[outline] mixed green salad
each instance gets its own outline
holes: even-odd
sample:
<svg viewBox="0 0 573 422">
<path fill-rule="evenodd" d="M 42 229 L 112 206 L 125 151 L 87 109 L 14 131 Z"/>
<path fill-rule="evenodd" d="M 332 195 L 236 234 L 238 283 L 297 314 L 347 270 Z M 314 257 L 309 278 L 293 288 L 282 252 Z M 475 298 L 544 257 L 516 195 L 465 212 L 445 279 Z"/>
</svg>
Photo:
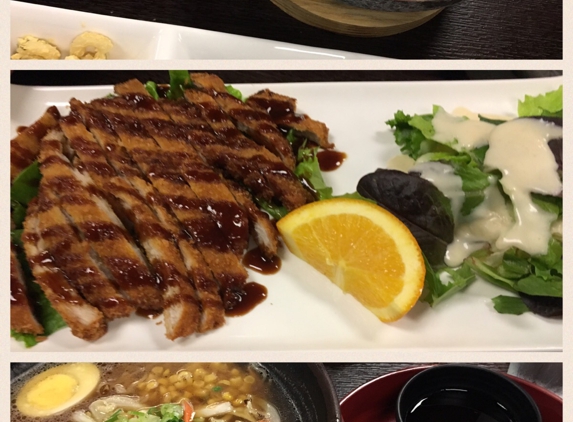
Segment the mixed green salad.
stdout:
<svg viewBox="0 0 573 422">
<path fill-rule="evenodd" d="M 436 114 L 445 112 L 441 107 L 435 105 L 432 113 L 423 115 L 409 115 L 399 110 L 387 124 L 393 129 L 395 140 L 402 153 L 410 158 L 414 166 L 410 173 L 381 169 L 362 178 L 358 186 L 359 193 L 376 201 L 396 214 L 411 230 L 425 254 L 427 271 L 423 300 L 434 306 L 465 288 L 478 277 L 506 290 L 510 293 L 493 298 L 493 306 L 499 313 L 520 314 L 530 311 L 546 316 L 560 316 L 562 312 L 563 243 L 561 230 L 552 231 L 545 254 L 531 255 L 515 246 L 501 250 L 490 244 L 483 245 L 454 267 L 445 265 L 444 258 L 458 228 L 456 223 L 471 215 L 485 200 L 489 189 L 495 188 L 516 221 L 516 208 L 500 182 L 503 176 L 501 171 L 483 164 L 490 145 L 481 143 L 472 148 L 461 147 L 456 138 L 447 142 L 437 135 L 433 124 Z M 562 87 L 556 90 L 539 96 L 527 96 L 517 105 L 518 118 L 535 118 L 561 127 L 563 103 Z M 444 163 L 450 171 L 461 180 L 462 205 L 455 210 L 451 200 L 435 186 L 415 172 L 415 163 Z M 556 225 L 562 221 L 563 207 L 561 195 L 546 195 L 530 192 L 531 202 L 545 212 L 553 214 Z M 562 182 L 562 138 L 549 140 L 549 146 L 554 156 L 555 166 Z M 505 120 L 480 116 L 479 120 L 496 126 L 504 124 Z M 469 117 L 451 117 L 460 121 Z"/>
</svg>

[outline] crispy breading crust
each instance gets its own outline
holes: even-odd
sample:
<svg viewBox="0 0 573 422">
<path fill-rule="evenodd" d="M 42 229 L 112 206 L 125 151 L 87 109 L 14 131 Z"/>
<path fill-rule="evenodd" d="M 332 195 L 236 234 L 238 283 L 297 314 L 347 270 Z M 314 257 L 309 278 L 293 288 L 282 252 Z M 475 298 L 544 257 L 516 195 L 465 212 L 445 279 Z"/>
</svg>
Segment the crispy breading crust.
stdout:
<svg viewBox="0 0 573 422">
<path fill-rule="evenodd" d="M 57 126 L 60 114 L 55 106 L 50 106 L 40 119 L 19 133 L 15 138 L 11 140 L 10 147 L 10 157 L 11 161 L 10 174 L 10 179 L 12 182 L 19 173 L 35 161 L 40 149 L 40 142 L 49 130 Z"/>
</svg>

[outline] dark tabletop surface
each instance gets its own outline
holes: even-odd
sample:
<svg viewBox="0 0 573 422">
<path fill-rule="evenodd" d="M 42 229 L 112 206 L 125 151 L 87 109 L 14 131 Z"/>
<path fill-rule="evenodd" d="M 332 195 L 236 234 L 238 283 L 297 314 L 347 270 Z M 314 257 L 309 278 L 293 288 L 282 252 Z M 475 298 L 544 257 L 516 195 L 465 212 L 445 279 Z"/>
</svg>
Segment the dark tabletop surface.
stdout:
<svg viewBox="0 0 573 422">
<path fill-rule="evenodd" d="M 208 70 L 218 75 L 227 83 L 259 83 L 294 82 L 351 81 L 398 81 L 421 80 L 464 80 L 487 79 L 505 79 L 552 76 L 561 74 L 561 71 L 227 71 Z M 81 85 L 108 85 L 134 78 L 144 81 L 152 80 L 158 83 L 169 83 L 168 71 L 114 71 L 13 71 L 11 80 L 12 84 L 44 86 Z"/>
<path fill-rule="evenodd" d="M 280 41 L 403 59 L 562 59 L 563 0 L 465 0 L 446 9 L 431 21 L 409 32 L 381 38 L 358 38 L 332 33 L 303 24 L 283 12 L 268 0 L 184 0 L 29 0 L 27 2 L 106 15 L 173 24 Z"/>
</svg>

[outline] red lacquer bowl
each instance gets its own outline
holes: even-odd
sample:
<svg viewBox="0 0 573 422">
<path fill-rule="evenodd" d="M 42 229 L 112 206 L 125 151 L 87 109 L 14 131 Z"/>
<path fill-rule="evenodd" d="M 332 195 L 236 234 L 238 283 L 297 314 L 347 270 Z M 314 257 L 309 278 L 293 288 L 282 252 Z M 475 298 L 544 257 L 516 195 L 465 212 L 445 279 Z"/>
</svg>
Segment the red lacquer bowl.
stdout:
<svg viewBox="0 0 573 422">
<path fill-rule="evenodd" d="M 361 386 L 352 392 L 341 401 L 341 411 L 344 422 L 395 422 L 396 402 L 399 394 L 404 385 L 416 374 L 428 368 L 428 366 L 405 369 L 379 377 Z M 563 402 L 561 398 L 553 393 L 525 380 L 509 375 L 505 375 L 524 389 L 536 403 L 540 411 L 543 422 L 563 422 Z"/>
</svg>

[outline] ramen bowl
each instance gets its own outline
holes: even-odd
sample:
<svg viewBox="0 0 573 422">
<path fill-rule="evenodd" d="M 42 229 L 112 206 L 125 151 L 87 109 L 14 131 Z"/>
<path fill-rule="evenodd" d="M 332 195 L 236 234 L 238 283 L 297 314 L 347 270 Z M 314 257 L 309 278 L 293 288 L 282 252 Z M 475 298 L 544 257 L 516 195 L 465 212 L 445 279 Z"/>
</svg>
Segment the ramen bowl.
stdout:
<svg viewBox="0 0 573 422">
<path fill-rule="evenodd" d="M 339 422 L 341 418 L 337 396 L 325 369 L 321 364 L 267 363 L 238 364 L 222 363 L 117 363 L 111 364 L 39 364 L 13 379 L 11 385 L 11 422 L 106 421 L 118 411 L 121 419 L 131 411 L 142 412 L 157 412 L 166 404 L 179 405 L 183 411 L 189 404 L 198 417 L 209 415 L 205 420 L 214 417 L 232 422 L 241 422 L 251 420 L 242 417 L 248 413 L 257 420 L 284 422 L 294 420 L 314 422 Z M 61 383 L 49 393 L 64 389 L 66 383 L 84 382 L 83 375 L 73 375 L 73 365 L 97 367 L 99 371 L 99 379 L 83 399 L 64 409 L 41 417 L 27 413 L 31 405 L 37 404 L 42 391 L 49 391 L 45 384 L 33 394 L 27 393 L 37 380 L 48 382 L 43 375 L 48 374 Z M 124 397 L 134 399 L 139 408 Z M 226 414 L 216 413 L 228 409 Z M 46 408 L 45 399 L 41 407 Z M 23 401 L 28 407 L 20 406 Z M 49 399 L 58 402 L 56 398 Z"/>
</svg>

